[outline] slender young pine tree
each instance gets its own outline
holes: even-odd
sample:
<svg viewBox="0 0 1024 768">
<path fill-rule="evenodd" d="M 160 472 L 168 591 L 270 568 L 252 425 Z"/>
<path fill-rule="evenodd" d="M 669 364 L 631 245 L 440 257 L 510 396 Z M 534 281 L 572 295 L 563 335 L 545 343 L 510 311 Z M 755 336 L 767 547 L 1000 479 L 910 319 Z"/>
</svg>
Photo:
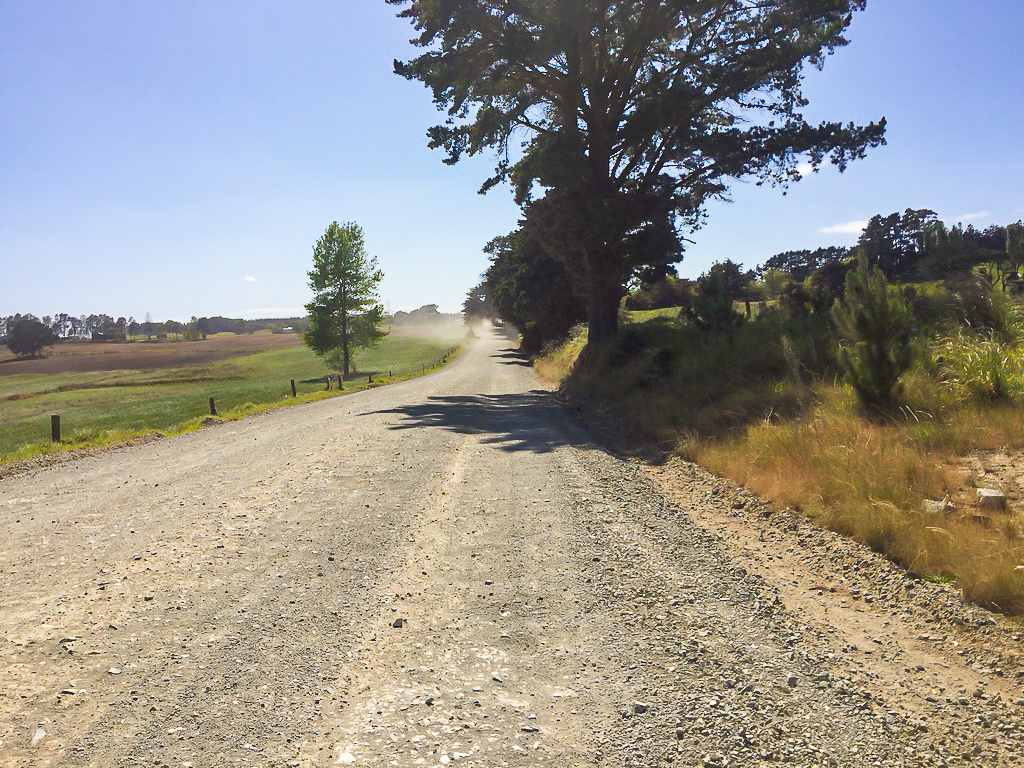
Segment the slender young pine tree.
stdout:
<svg viewBox="0 0 1024 768">
<path fill-rule="evenodd" d="M 325 358 L 348 375 L 353 369 L 355 349 L 374 347 L 388 335 L 382 327 L 384 320 L 384 307 L 378 303 L 377 288 L 383 277 L 375 259 L 366 254 L 363 230 L 355 223 L 340 225 L 335 220 L 314 246 L 313 268 L 309 273 L 309 283 L 314 295 L 307 307 L 311 325 L 302 340 L 318 355 Z"/>
<path fill-rule="evenodd" d="M 832 307 L 832 316 L 842 341 L 838 353 L 838 361 L 845 377 L 854 388 L 862 405 L 869 410 L 886 412 L 895 405 L 902 389 L 899 379 L 909 368 L 912 355 L 910 344 L 912 313 L 898 286 L 890 285 L 879 267 L 869 267 L 866 256 L 860 253 L 858 267 L 847 274 L 843 298 Z"/>
</svg>

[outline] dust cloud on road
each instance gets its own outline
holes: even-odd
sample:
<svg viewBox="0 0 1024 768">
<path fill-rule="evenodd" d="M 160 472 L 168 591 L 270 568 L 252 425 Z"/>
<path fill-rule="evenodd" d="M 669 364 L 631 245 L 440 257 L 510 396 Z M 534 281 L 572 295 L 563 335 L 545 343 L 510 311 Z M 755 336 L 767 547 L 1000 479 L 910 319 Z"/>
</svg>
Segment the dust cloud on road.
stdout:
<svg viewBox="0 0 1024 768">
<path fill-rule="evenodd" d="M 696 474 L 685 501 L 672 500 L 654 487 L 646 470 L 599 447 L 553 395 L 539 388 L 531 369 L 506 339 L 488 330 L 456 361 L 436 375 L 220 426 L 189 435 L 94 457 L 0 481 L 0 764 L 7 766 L 503 766 L 652 766 L 871 765 L 1020 764 L 1020 708 L 1012 699 L 1020 678 L 1000 674 L 981 697 L 935 690 L 931 681 L 906 694 L 860 675 L 820 615 L 812 621 L 787 609 L 786 590 L 766 580 L 721 536 L 692 523 L 681 504 L 717 505 L 719 482 Z"/>
</svg>

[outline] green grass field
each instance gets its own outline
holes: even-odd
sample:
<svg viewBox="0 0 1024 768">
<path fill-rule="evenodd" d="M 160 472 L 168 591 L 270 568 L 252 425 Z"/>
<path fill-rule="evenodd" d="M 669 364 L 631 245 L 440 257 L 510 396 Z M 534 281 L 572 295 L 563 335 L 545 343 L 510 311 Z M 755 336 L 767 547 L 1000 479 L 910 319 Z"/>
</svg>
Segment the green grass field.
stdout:
<svg viewBox="0 0 1024 768">
<path fill-rule="evenodd" d="M 233 418 L 291 401 L 290 380 L 295 379 L 299 402 L 327 396 L 323 378 L 332 372 L 305 346 L 261 352 L 197 366 L 169 367 L 142 370 L 0 376 L 0 462 L 13 461 L 56 450 L 115 442 L 149 432 L 173 433 L 197 427 L 208 414 L 208 398 L 215 398 L 220 418 Z M 367 374 L 373 372 L 375 384 L 416 375 L 439 365 L 442 358 L 463 342 L 465 337 L 453 332 L 443 337 L 390 336 L 377 349 L 360 352 L 356 360 L 360 373 L 345 382 L 346 392 L 370 387 Z M 49 443 L 50 414 L 61 414 L 62 446 Z"/>
</svg>

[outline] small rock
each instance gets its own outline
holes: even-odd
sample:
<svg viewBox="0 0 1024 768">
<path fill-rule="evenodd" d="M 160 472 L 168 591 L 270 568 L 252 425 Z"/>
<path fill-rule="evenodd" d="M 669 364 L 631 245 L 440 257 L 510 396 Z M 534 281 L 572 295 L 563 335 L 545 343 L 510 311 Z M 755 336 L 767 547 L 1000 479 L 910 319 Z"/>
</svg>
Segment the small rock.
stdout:
<svg viewBox="0 0 1024 768">
<path fill-rule="evenodd" d="M 1006 497 L 1002 491 L 996 489 L 978 488 L 977 491 L 979 506 L 983 509 L 1005 510 L 1006 506 Z"/>
<path fill-rule="evenodd" d="M 393 628 L 401 628 L 404 626 L 405 620 L 402 618 L 396 618 L 392 624 Z"/>
<path fill-rule="evenodd" d="M 34 732 L 31 738 L 30 746 L 34 747 L 38 745 L 41 740 L 46 736 L 45 730 L 41 728 L 37 728 Z"/>
<path fill-rule="evenodd" d="M 799 678 L 795 675 L 790 675 L 787 680 L 787 685 L 791 688 L 796 688 L 799 683 Z"/>
<path fill-rule="evenodd" d="M 643 714 L 649 712 L 649 705 L 645 703 L 639 702 L 634 702 L 633 707 L 633 711 L 637 714 Z"/>
<path fill-rule="evenodd" d="M 520 729 L 524 732 L 531 732 L 529 733 L 537 732 L 540 730 L 537 726 L 525 725 Z"/>
<path fill-rule="evenodd" d="M 112 667 L 108 669 L 108 674 L 114 675 L 118 675 L 122 673 L 120 669 L 115 667 Z"/>
<path fill-rule="evenodd" d="M 60 691 L 60 695 L 73 695 L 77 694 L 77 690 L 73 688 L 65 688 Z"/>
<path fill-rule="evenodd" d="M 922 506 L 924 513 L 932 515 L 941 515 L 946 513 L 955 511 L 955 506 L 948 496 L 941 501 L 931 500 L 925 500 Z"/>
<path fill-rule="evenodd" d="M 154 600 L 154 595 L 145 595 L 144 597 L 144 601 L 150 601 Z"/>
</svg>

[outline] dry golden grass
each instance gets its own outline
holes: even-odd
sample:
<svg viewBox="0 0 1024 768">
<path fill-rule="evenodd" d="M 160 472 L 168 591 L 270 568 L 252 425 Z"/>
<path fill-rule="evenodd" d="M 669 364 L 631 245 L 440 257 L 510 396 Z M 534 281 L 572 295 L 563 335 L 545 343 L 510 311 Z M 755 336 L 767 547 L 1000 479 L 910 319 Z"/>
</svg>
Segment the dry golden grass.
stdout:
<svg viewBox="0 0 1024 768">
<path fill-rule="evenodd" d="M 924 577 L 956 581 L 968 600 L 1015 614 L 1024 614 L 1024 545 L 1021 518 L 1009 513 L 980 522 L 962 509 L 945 514 L 924 512 L 924 501 L 955 495 L 962 479 L 959 466 L 964 455 L 1024 448 L 1024 411 L 1010 403 L 965 399 L 923 367 L 906 378 L 907 409 L 889 419 L 867 419 L 858 408 L 852 392 L 816 363 L 816 347 L 769 351 L 769 335 L 756 327 L 725 345 L 695 345 L 682 338 L 686 331 L 662 324 L 630 329 L 581 369 L 574 364 L 585 342 L 581 335 L 535 362 L 543 377 L 563 382 L 565 391 L 605 408 L 651 442 L 674 450 L 767 498 L 802 511 L 823 525 L 857 540 Z"/>
<path fill-rule="evenodd" d="M 572 371 L 575 362 L 586 343 L 586 329 L 576 328 L 569 341 L 550 350 L 544 355 L 534 360 L 534 367 L 540 377 L 546 381 L 556 383 L 564 381 Z"/>
<path fill-rule="evenodd" d="M 1021 446 L 1024 441 L 1024 416 L 1018 409 L 967 407 L 939 418 L 909 415 L 883 424 L 866 421 L 855 412 L 850 394 L 832 386 L 821 393 L 820 404 L 802 420 L 783 424 L 764 424 L 748 428 L 744 435 L 723 441 L 701 441 L 694 451 L 695 460 L 713 471 L 733 479 L 761 495 L 799 509 L 825 526 L 851 537 L 925 577 L 955 579 L 969 600 L 1013 613 L 1024 613 L 1024 543 L 1019 539 L 1018 520 L 1010 513 L 979 522 L 963 509 L 944 514 L 925 513 L 923 501 L 955 495 L 959 482 L 955 468 L 962 452 Z"/>
</svg>

